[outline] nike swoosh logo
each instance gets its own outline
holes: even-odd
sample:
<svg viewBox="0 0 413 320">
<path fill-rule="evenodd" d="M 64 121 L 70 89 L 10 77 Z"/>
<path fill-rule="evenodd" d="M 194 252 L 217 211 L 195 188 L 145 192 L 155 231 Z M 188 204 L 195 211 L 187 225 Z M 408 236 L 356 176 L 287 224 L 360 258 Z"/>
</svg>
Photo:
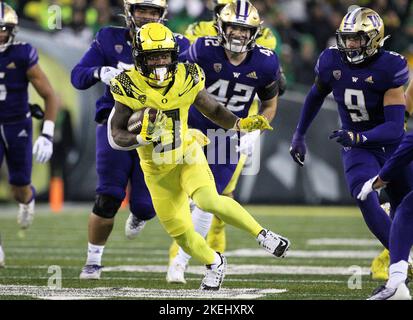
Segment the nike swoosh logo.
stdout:
<svg viewBox="0 0 413 320">
<path fill-rule="evenodd" d="M 287 246 L 288 243 L 285 241 L 281 239 L 280 240 L 282 248 L 283 247 Z"/>
</svg>

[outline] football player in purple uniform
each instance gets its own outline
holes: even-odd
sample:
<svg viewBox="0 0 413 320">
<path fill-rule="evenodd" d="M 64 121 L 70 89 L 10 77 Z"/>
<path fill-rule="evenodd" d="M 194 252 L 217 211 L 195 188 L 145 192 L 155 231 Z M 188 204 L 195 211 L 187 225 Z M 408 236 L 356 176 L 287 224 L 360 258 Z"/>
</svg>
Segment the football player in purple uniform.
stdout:
<svg viewBox="0 0 413 320">
<path fill-rule="evenodd" d="M 342 157 L 347 184 L 352 196 L 356 198 L 366 180 L 378 173 L 380 169 L 397 148 L 404 135 L 404 120 L 406 103 L 402 86 L 407 83 L 409 72 L 406 59 L 397 53 L 382 49 L 385 39 L 383 21 L 375 11 L 364 7 L 357 7 L 345 15 L 336 34 L 337 46 L 322 51 L 315 68 L 316 80 L 305 100 L 300 119 L 292 140 L 290 151 L 292 157 L 300 166 L 304 165 L 306 152 L 305 135 L 312 121 L 320 109 L 326 96 L 332 92 L 337 105 L 342 127 L 331 134 L 330 139 L 334 139 L 343 146 Z M 394 182 L 387 188 L 392 210 L 390 218 L 380 206 L 377 194 L 372 194 L 364 201 L 356 200 L 368 227 L 387 249 L 389 245 L 389 236 L 392 216 L 395 210 L 412 186 L 413 177 L 411 168 L 404 168 L 404 178 Z"/>
<path fill-rule="evenodd" d="M 0 165 L 5 157 L 9 175 L 9 183 L 11 187 L 14 199 L 19 203 L 19 209 L 17 221 L 22 229 L 28 228 L 32 223 L 34 216 L 35 190 L 31 183 L 32 161 L 32 152 L 39 163 L 46 163 L 53 154 L 53 146 L 54 122 L 56 117 L 57 99 L 49 82 L 39 65 L 37 50 L 27 43 L 15 41 L 18 25 L 18 17 L 15 11 L 7 4 L 0 2 Z M 29 82 L 43 99 L 45 103 L 45 111 L 43 127 L 40 135 L 32 147 L 32 122 L 29 104 L 28 87 Z M 4 253 L 0 244 L 0 266 L 4 266 Z"/>
<path fill-rule="evenodd" d="M 280 73 L 280 67 L 277 55 L 272 50 L 255 44 L 262 22 L 256 9 L 248 0 L 237 0 L 226 5 L 221 11 L 217 21 L 218 37 L 199 37 L 187 51 L 180 55 L 180 59 L 196 63 L 204 70 L 206 77 L 206 88 L 208 92 L 240 118 L 248 115 L 256 93 L 261 101 L 261 109 L 259 113 L 267 118 L 270 123 L 276 114 Z M 235 131 L 229 131 L 225 130 L 213 122 L 192 106 L 189 113 L 188 124 L 193 128 L 201 130 L 211 141 L 205 150 L 210 168 L 213 174 L 218 193 L 223 194 L 235 171 L 238 161 L 236 150 L 236 143 L 239 137 Z M 176 256 L 171 258 L 166 278 L 168 282 L 185 283 L 184 272 L 190 258 L 181 247 Z M 192 205 L 192 218 L 196 231 L 205 237 L 210 229 L 212 214 Z M 255 132 L 259 137 L 259 130 Z"/>
<path fill-rule="evenodd" d="M 397 209 L 390 231 L 389 247 L 390 251 L 390 265 L 388 272 L 386 285 L 378 287 L 369 299 L 374 300 L 410 300 L 411 296 L 405 282 L 409 274 L 409 255 L 413 242 L 412 234 L 413 228 L 413 194 L 411 191 L 404 199 Z M 413 134 L 411 131 L 404 139 L 397 150 L 385 164 L 377 176 L 367 181 L 364 185 L 358 197 L 359 199 L 364 201 L 373 190 L 380 192 L 389 182 L 399 178 L 399 173 L 402 168 L 413 161 Z M 406 97 L 407 119 L 413 108 L 413 81 L 411 81 L 405 93 Z"/>
<path fill-rule="evenodd" d="M 411 191 L 403 200 L 397 208 L 391 227 L 389 242 L 390 260 L 389 275 L 389 279 L 386 284 L 375 290 L 369 300 L 411 300 L 410 292 L 406 285 L 409 264 L 408 263 L 409 255 L 413 242 L 413 191 Z M 390 183 L 400 178 L 403 173 L 405 166 L 411 164 L 413 160 L 413 132 L 409 132 L 402 141 L 399 147 L 389 160 L 385 164 L 377 176 L 372 178 L 366 182 L 357 198 L 364 201 L 372 191 L 379 191 L 384 188 Z"/>
<path fill-rule="evenodd" d="M 72 85 L 78 89 L 84 90 L 101 81 L 107 85 L 104 94 L 96 103 L 96 114 L 95 119 L 98 124 L 96 131 L 96 166 L 98 177 L 97 193 L 95 204 L 89 218 L 89 225 L 88 229 L 89 239 L 87 261 L 80 275 L 80 279 L 99 279 L 101 271 L 101 260 L 105 244 L 112 230 L 115 216 L 126 194 L 126 190 L 129 179 L 131 188 L 130 199 L 130 214 L 126 223 L 125 230 L 126 236 L 130 239 L 134 238 L 144 226 L 146 221 L 154 217 L 155 213 L 147 186 L 146 187 L 136 151 L 125 152 L 112 149 L 109 144 L 107 134 L 107 119 L 114 105 L 114 100 L 110 91 L 110 80 L 123 71 L 133 67 L 132 46 L 133 36 L 137 29 L 149 22 L 164 22 L 167 11 L 167 5 L 166 0 L 125 0 L 124 4 L 127 27 L 104 27 L 97 34 L 90 48 L 72 71 Z M 189 46 L 189 40 L 180 35 L 175 35 L 181 51 L 186 50 Z"/>
</svg>

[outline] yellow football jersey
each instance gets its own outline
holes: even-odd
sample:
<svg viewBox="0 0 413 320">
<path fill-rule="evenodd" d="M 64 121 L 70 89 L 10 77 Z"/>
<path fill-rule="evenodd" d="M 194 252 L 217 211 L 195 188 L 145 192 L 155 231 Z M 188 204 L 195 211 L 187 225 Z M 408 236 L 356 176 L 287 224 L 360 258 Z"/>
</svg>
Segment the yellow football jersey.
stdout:
<svg viewBox="0 0 413 320">
<path fill-rule="evenodd" d="M 218 36 L 217 30 L 215 26 L 215 21 L 200 21 L 189 25 L 184 35 L 189 39 L 192 44 L 196 39 L 200 37 L 211 36 Z M 270 28 L 263 28 L 257 38 L 256 41 L 257 44 L 265 47 L 270 49 L 274 51 L 276 47 L 277 43 L 276 38 Z"/>
<path fill-rule="evenodd" d="M 138 71 L 134 68 L 119 74 L 116 78 L 111 81 L 111 91 L 115 100 L 127 106 L 135 111 L 148 107 L 162 110 L 168 117 L 168 123 L 166 129 L 161 137 L 161 141 L 137 148 L 141 161 L 142 169 L 147 172 L 155 173 L 160 171 L 171 170 L 176 164 L 181 163 L 190 143 L 192 143 L 194 139 L 189 132 L 187 122 L 189 109 L 200 91 L 205 87 L 205 77 L 201 68 L 197 64 L 179 63 L 171 86 L 167 88 L 165 93 L 165 88 L 153 88 L 146 82 L 146 78 Z"/>
</svg>

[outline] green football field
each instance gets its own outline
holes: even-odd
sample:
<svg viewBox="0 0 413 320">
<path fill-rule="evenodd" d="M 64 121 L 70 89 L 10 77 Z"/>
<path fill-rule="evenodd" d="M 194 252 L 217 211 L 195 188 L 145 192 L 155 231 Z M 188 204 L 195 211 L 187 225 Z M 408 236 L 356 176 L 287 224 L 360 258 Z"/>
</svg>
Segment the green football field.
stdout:
<svg viewBox="0 0 413 320">
<path fill-rule="evenodd" d="M 212 293 L 203 293 L 198 290 L 205 267 L 192 260 L 186 274 L 187 285 L 169 284 L 165 281 L 170 240 L 156 219 L 149 222 L 136 240 L 127 240 L 124 235 L 124 224 L 128 214 L 125 209 L 118 213 L 115 227 L 104 251 L 102 279 L 97 281 L 77 279 L 86 257 L 88 212 L 92 206 L 66 208 L 61 214 L 53 214 L 44 207 L 38 209 L 34 224 L 27 232 L 19 231 L 14 207 L 0 208 L 0 230 L 6 257 L 6 267 L 0 270 L 0 299 L 170 299 L 309 299 L 365 299 L 380 282 L 371 280 L 369 273 L 371 259 L 383 249 L 369 232 L 357 208 L 349 207 L 314 207 L 246 206 L 263 226 L 288 237 L 293 242 L 286 259 L 275 259 L 261 249 L 250 236 L 232 227 L 227 227 L 227 251 L 228 269 L 221 291 Z"/>
</svg>

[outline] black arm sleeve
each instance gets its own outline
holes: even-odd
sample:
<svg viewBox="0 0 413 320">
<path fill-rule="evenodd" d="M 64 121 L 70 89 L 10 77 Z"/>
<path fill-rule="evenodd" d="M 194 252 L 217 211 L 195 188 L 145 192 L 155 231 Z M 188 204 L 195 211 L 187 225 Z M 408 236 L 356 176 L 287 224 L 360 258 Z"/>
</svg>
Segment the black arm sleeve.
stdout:
<svg viewBox="0 0 413 320">
<path fill-rule="evenodd" d="M 278 81 L 274 81 L 274 82 L 267 86 L 259 89 L 257 92 L 258 96 L 259 97 L 261 101 L 269 100 L 275 97 L 279 92 L 279 88 Z"/>
</svg>

